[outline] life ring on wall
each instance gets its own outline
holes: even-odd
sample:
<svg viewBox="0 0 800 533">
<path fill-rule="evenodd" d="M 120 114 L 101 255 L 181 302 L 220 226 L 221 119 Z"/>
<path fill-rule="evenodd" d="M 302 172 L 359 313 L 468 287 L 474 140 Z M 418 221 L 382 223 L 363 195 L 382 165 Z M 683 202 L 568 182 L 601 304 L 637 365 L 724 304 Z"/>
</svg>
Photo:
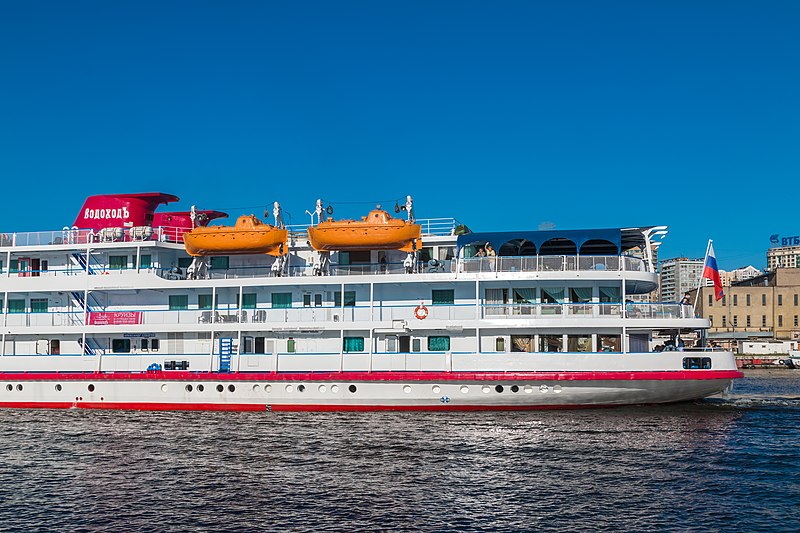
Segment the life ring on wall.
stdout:
<svg viewBox="0 0 800 533">
<path fill-rule="evenodd" d="M 426 306 L 424 305 L 420 305 L 415 308 L 414 313 L 415 317 L 420 320 L 421 320 L 425 319 L 428 315 L 428 310 Z"/>
</svg>

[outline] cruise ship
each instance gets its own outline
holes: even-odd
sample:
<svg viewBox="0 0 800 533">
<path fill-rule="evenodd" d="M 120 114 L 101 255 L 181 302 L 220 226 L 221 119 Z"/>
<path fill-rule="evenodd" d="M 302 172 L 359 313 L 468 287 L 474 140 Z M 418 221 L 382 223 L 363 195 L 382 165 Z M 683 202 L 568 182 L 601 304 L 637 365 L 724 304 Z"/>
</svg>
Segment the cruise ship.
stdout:
<svg viewBox="0 0 800 533">
<path fill-rule="evenodd" d="M 652 254 L 668 231 L 664 226 L 578 230 L 475 232 L 451 218 L 417 219 L 411 196 L 386 209 L 377 206 L 356 220 L 334 219 L 332 206 L 310 199 L 309 225 L 285 226 L 278 201 L 260 217 L 248 214 L 225 226 L 226 212 L 211 210 L 168 211 L 164 206 L 180 199 L 164 192 L 89 196 L 72 224 L 55 231 L 0 234 L 0 277 L 3 297 L 0 366 L 0 406 L 11 408 L 70 408 L 166 410 L 504 410 L 599 407 L 692 401 L 722 392 L 741 376 L 732 353 L 700 348 L 709 321 L 695 316 L 693 306 L 676 303 L 636 303 L 633 299 L 658 287 Z M 698 339 L 698 348 L 678 347 L 689 337 Z M 655 350 L 656 339 L 668 339 L 666 350 Z"/>
</svg>

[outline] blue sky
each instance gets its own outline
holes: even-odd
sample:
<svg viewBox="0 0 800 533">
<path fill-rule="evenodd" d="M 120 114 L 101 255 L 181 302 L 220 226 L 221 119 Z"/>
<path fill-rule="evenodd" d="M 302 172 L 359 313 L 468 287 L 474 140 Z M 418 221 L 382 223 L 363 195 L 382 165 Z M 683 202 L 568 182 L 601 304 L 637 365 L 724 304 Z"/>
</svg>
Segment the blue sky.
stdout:
<svg viewBox="0 0 800 533">
<path fill-rule="evenodd" d="M 170 208 L 223 208 L 233 216 L 259 212 L 278 199 L 294 223 L 303 223 L 318 196 L 333 204 L 339 218 L 363 215 L 377 202 L 390 205 L 407 194 L 414 195 L 418 217 L 455 217 L 475 230 L 535 229 L 545 222 L 562 229 L 669 224 L 661 257 L 702 256 L 711 237 L 721 269 L 750 264 L 763 268 L 770 234 L 799 235 L 798 202 L 800 163 L 800 6 L 799 2 L 429 1 L 38 2 L 3 2 L 0 19 L 0 172 L 4 195 L 0 231 L 54 230 L 72 222 L 86 195 L 103 193 L 158 191 L 179 195 L 181 202 Z"/>
</svg>

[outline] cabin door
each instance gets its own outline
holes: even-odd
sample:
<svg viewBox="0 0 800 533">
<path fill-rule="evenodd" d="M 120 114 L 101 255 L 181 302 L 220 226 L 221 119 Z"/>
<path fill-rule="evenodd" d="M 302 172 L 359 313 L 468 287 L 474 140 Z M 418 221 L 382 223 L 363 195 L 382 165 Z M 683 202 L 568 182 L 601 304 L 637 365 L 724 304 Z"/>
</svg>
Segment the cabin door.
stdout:
<svg viewBox="0 0 800 533">
<path fill-rule="evenodd" d="M 31 273 L 30 271 L 31 265 L 31 258 L 18 258 L 18 273 L 19 277 L 30 277 Z"/>
<path fill-rule="evenodd" d="M 39 258 L 32 258 L 31 261 L 31 275 L 37 278 L 40 274 L 41 266 L 41 262 Z"/>
<path fill-rule="evenodd" d="M 398 348 L 400 353 L 409 353 L 411 350 L 410 340 L 410 336 L 399 336 L 398 343 L 399 344 Z"/>
</svg>

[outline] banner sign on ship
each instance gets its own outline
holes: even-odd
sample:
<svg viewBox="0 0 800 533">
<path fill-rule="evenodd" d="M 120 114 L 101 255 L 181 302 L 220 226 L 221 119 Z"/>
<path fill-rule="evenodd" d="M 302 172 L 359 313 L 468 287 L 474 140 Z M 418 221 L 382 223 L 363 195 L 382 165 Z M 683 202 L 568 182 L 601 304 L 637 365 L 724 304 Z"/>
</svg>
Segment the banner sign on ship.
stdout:
<svg viewBox="0 0 800 533">
<path fill-rule="evenodd" d="M 142 323 L 142 312 L 91 312 L 89 318 L 89 325 L 137 325 Z"/>
</svg>

